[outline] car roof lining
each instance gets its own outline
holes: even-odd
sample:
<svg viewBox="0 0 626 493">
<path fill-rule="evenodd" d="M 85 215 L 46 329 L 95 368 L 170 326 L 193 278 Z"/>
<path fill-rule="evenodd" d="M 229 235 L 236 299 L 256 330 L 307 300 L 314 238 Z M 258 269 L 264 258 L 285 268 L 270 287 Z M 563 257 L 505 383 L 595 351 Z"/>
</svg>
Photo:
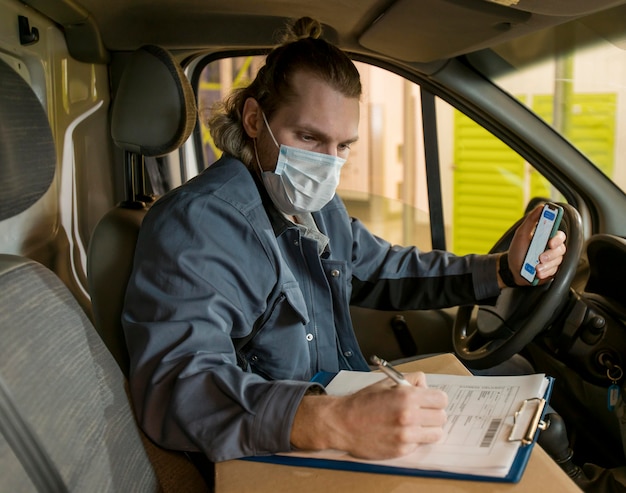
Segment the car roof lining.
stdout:
<svg viewBox="0 0 626 493">
<path fill-rule="evenodd" d="M 476 51 L 542 29 L 626 3 L 626 0 L 568 0 L 445 0 L 342 0 L 316 0 L 315 17 L 327 27 L 327 35 L 341 47 L 349 51 L 394 58 L 408 62 L 426 63 Z M 144 44 L 156 44 L 172 51 L 193 49 L 218 50 L 249 47 L 272 46 L 287 19 L 311 14 L 310 0 L 292 0 L 287 4 L 282 0 L 233 0 L 226 2 L 211 0 L 43 0 L 21 0 L 51 18 L 64 29 L 71 55 L 79 60 L 94 63 L 107 63 L 110 51 L 132 51 Z"/>
</svg>

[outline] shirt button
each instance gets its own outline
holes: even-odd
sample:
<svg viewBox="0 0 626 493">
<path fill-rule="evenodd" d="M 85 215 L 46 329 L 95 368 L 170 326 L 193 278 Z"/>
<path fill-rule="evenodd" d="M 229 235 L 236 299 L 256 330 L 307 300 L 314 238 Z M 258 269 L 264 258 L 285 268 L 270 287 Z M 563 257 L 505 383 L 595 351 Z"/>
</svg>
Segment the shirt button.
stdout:
<svg viewBox="0 0 626 493">
<path fill-rule="evenodd" d="M 299 244 L 299 241 L 298 240 L 294 240 L 293 244 L 296 246 L 300 245 Z"/>
<path fill-rule="evenodd" d="M 306 335 L 306 340 L 310 342 L 311 341 L 312 341 L 314 336 L 312 335 L 314 334 L 309 333 L 307 334 Z"/>
<path fill-rule="evenodd" d="M 344 352 L 344 356 L 350 358 L 348 357 L 352 357 L 353 353 L 352 351 L 348 350 Z"/>
<path fill-rule="evenodd" d="M 331 272 L 331 276 L 336 278 L 339 277 L 340 273 L 340 271 L 336 269 L 333 269 Z"/>
<path fill-rule="evenodd" d="M 254 355 L 251 357 L 251 361 L 253 362 L 257 362 L 258 360 L 258 356 Z"/>
</svg>

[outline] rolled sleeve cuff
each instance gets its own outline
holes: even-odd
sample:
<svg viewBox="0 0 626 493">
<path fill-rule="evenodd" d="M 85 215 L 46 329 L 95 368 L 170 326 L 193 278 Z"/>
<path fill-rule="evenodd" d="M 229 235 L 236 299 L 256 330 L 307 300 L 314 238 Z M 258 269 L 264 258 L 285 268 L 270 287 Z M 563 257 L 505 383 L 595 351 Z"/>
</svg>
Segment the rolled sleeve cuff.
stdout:
<svg viewBox="0 0 626 493">
<path fill-rule="evenodd" d="M 477 255 L 474 260 L 473 277 L 473 286 L 477 301 L 498 296 L 500 293 L 497 276 L 497 265 L 500 254 Z"/>
<path fill-rule="evenodd" d="M 287 452 L 292 450 L 291 441 L 291 432 L 295 415 L 302 399 L 306 393 L 310 391 L 324 393 L 324 389 L 319 385 L 308 382 L 282 381 L 276 384 L 272 393 L 268 397 L 262 412 L 258 413 L 255 425 L 255 430 L 259 438 L 258 442 L 264 450 L 259 450 L 258 454 Z"/>
</svg>

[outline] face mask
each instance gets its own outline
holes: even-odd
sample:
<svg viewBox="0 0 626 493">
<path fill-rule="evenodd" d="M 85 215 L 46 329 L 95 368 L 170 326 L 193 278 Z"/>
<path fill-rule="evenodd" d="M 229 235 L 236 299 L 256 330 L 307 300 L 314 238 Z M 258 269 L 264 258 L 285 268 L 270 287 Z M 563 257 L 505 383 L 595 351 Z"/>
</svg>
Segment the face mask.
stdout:
<svg viewBox="0 0 626 493">
<path fill-rule="evenodd" d="M 345 163 L 345 159 L 321 153 L 314 152 L 278 144 L 263 112 L 263 118 L 270 134 L 279 151 L 276 168 L 274 172 L 262 170 L 257 154 L 257 163 L 260 169 L 264 185 L 274 204 L 283 214 L 290 215 L 318 211 L 330 201 L 334 195 L 339 182 L 341 166 Z"/>
</svg>

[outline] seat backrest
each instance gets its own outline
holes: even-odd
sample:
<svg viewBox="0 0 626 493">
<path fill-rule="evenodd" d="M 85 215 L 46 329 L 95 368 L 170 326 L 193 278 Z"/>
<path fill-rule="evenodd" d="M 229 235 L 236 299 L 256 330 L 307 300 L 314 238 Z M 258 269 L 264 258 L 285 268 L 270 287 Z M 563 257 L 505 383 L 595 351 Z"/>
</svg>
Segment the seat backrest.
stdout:
<svg viewBox="0 0 626 493">
<path fill-rule="evenodd" d="M 142 188 L 143 179 L 143 158 L 164 155 L 177 149 L 187 140 L 198 120 L 193 90 L 182 69 L 169 52 L 159 47 L 148 45 L 135 51 L 125 68 L 113 100 L 111 123 L 111 134 L 116 145 L 125 151 L 126 159 L 127 195 L 125 200 L 110 211 L 100 220 L 93 232 L 88 248 L 87 273 L 95 326 L 107 346 L 126 375 L 129 370 L 129 360 L 121 320 L 125 292 L 131 270 L 137 236 L 142 220 L 150 205 L 150 199 Z"/>
<path fill-rule="evenodd" d="M 49 270 L 37 262 L 17 256 L 2 254 L 0 258 L 0 322 L 2 341 L 0 345 L 0 429 L 0 490 L 9 492 L 30 490 L 28 485 L 41 480 L 47 487 L 39 491 L 53 491 L 45 472 L 21 436 L 34 435 L 38 452 L 48 457 L 53 469 L 69 491 L 83 492 L 88 491 L 208 491 L 196 468 L 182 455 L 160 449 L 147 440 L 138 428 L 128 399 L 123 375 L 82 309 L 65 285 Z M 6 419 L 8 406 L 20 419 L 16 421 Z"/>
<path fill-rule="evenodd" d="M 0 58 L 0 126 L 2 133 L 0 140 L 0 175 L 3 184 L 0 196 L 0 221 L 16 216 L 26 210 L 42 197 L 54 179 L 56 161 L 53 138 L 44 108 L 24 79 Z M 21 232 L 16 232 L 16 236 L 21 237 Z M 37 136 L 36 142 L 33 141 L 33 135 Z"/>
</svg>

